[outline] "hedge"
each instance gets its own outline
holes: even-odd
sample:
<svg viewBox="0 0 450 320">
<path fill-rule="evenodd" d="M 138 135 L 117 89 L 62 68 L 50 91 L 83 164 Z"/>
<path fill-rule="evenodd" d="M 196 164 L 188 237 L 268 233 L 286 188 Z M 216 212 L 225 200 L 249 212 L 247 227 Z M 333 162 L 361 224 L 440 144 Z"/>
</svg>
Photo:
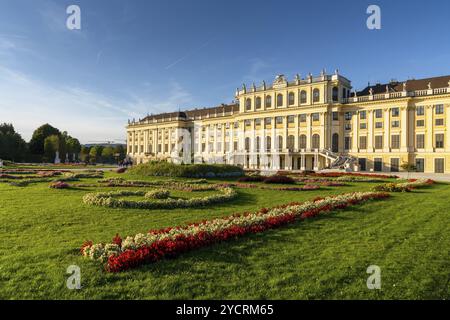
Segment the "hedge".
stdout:
<svg viewBox="0 0 450 320">
<path fill-rule="evenodd" d="M 190 164 L 182 165 L 165 162 L 152 162 L 144 164 L 140 164 L 128 170 L 132 174 L 143 176 L 156 176 L 173 177 L 196 178 L 213 178 L 217 177 L 221 178 L 232 177 L 239 177 L 244 175 L 243 169 L 237 166 L 221 164 Z"/>
</svg>

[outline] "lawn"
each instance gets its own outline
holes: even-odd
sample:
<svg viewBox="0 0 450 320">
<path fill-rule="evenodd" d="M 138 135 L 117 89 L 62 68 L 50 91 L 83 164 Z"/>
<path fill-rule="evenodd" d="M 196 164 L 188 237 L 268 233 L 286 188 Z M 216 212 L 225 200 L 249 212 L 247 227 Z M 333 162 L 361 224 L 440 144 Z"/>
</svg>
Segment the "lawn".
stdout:
<svg viewBox="0 0 450 320">
<path fill-rule="evenodd" d="M 152 229 L 178 225 L 291 202 L 309 200 L 315 197 L 359 191 L 370 190 L 374 183 L 350 183 L 344 187 L 327 187 L 320 190 L 294 192 L 253 189 L 238 189 L 239 197 L 229 203 L 198 209 L 152 210 L 126 209 L 114 209 L 83 204 L 81 200 L 87 192 L 109 190 L 89 187 L 66 190 L 55 190 L 48 188 L 48 183 L 36 183 L 22 188 L 0 183 L 0 298 L 7 299 L 350 299 L 450 299 L 449 277 L 450 261 L 450 185 L 441 183 L 409 193 L 393 193 L 391 198 L 359 205 L 324 216 L 187 253 L 176 259 L 162 261 L 117 274 L 106 273 L 99 264 L 81 257 L 78 249 L 83 241 L 108 242 L 117 233 L 123 236 L 136 234 Z M 81 267 L 82 290 L 66 289 L 67 267 L 74 264 Z M 378 265 L 381 269 L 382 290 L 367 290 L 368 265 Z M 176 196 L 189 197 L 180 191 Z M 85 178 L 84 182 L 95 182 Z"/>
</svg>

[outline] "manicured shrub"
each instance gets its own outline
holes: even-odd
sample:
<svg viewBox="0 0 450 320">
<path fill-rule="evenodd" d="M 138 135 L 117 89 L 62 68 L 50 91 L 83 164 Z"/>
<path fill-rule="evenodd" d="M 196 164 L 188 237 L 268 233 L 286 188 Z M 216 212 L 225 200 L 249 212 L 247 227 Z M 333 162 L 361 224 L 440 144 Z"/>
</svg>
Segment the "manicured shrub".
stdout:
<svg viewBox="0 0 450 320">
<path fill-rule="evenodd" d="M 127 170 L 127 168 L 123 167 L 121 168 L 119 168 L 115 170 L 115 172 L 121 174 L 121 173 L 125 173 Z"/>
<path fill-rule="evenodd" d="M 156 199 L 166 199 L 169 197 L 170 193 L 170 191 L 161 189 L 162 190 L 156 190 L 147 192 L 144 196 L 145 198 Z"/>
<path fill-rule="evenodd" d="M 237 166 L 220 164 L 194 164 L 180 165 L 162 161 L 160 162 L 152 162 L 144 164 L 140 164 L 130 169 L 129 172 L 136 175 L 147 176 L 183 177 L 188 178 L 214 178 L 218 177 L 222 178 L 231 177 L 239 177 L 244 175 L 243 169 Z"/>
<path fill-rule="evenodd" d="M 262 182 L 267 178 L 263 176 L 253 175 L 255 176 L 245 176 L 238 179 L 238 182 Z"/>
<path fill-rule="evenodd" d="M 266 177 L 263 182 L 267 184 L 294 184 L 296 183 L 294 179 L 290 177 L 281 175 L 274 175 L 272 176 Z"/>
<path fill-rule="evenodd" d="M 70 188 L 70 185 L 64 182 L 58 181 L 51 183 L 49 187 L 53 189 L 65 189 Z"/>
</svg>

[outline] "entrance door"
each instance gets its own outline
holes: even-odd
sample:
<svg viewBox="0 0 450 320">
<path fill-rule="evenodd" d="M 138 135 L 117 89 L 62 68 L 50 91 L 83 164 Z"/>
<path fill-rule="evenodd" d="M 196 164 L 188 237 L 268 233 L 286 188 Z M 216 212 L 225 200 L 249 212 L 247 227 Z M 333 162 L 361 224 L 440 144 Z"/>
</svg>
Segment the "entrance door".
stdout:
<svg viewBox="0 0 450 320">
<path fill-rule="evenodd" d="M 338 153 L 337 152 L 339 151 L 339 135 L 336 133 L 335 132 L 332 136 L 332 152 Z"/>
<path fill-rule="evenodd" d="M 382 171 L 382 159 L 380 158 L 375 158 L 374 161 L 374 171 L 378 171 L 378 172 Z"/>
<path fill-rule="evenodd" d="M 416 171 L 419 172 L 424 172 L 424 159 L 422 158 L 416 158 Z"/>
<path fill-rule="evenodd" d="M 285 160 L 284 156 L 280 156 L 280 169 L 284 169 L 285 167 Z"/>
<path fill-rule="evenodd" d="M 359 158 L 358 160 L 361 172 L 362 171 L 366 171 L 366 162 L 367 164 L 366 158 Z"/>
<path fill-rule="evenodd" d="M 444 159 L 442 158 L 439 158 L 435 159 L 435 173 L 444 173 Z"/>
<path fill-rule="evenodd" d="M 399 158 L 391 158 L 391 164 L 390 162 L 391 172 L 399 172 Z"/>
</svg>

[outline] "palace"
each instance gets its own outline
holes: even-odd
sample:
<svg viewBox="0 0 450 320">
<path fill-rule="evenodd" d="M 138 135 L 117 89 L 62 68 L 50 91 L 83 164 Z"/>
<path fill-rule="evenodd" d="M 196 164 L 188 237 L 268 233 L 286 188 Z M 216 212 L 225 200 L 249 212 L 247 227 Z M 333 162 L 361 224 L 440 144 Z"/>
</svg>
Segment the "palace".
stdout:
<svg viewBox="0 0 450 320">
<path fill-rule="evenodd" d="M 450 173 L 450 76 L 370 85 L 360 92 L 352 90 L 351 81 L 337 72 L 328 75 L 323 70 L 319 76 L 308 75 L 304 79 L 297 75 L 289 82 L 284 75 L 277 76 L 272 84 L 245 86 L 236 90 L 234 103 L 215 107 L 154 115 L 150 115 L 138 121 L 129 121 L 127 128 L 127 153 L 137 164 L 153 160 L 165 160 L 180 163 L 200 162 L 237 164 L 249 169 L 272 170 L 320 170 L 326 168 L 343 168 L 354 171 L 398 172 L 405 165 L 414 165 L 418 172 Z"/>
</svg>

